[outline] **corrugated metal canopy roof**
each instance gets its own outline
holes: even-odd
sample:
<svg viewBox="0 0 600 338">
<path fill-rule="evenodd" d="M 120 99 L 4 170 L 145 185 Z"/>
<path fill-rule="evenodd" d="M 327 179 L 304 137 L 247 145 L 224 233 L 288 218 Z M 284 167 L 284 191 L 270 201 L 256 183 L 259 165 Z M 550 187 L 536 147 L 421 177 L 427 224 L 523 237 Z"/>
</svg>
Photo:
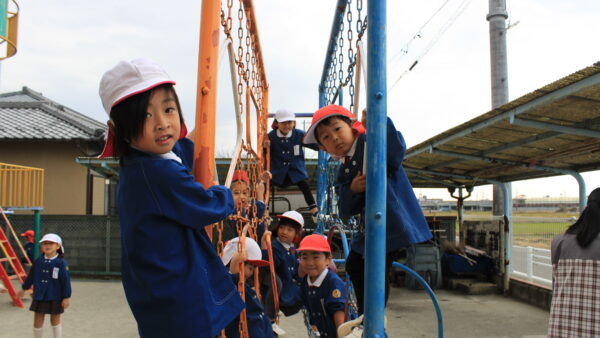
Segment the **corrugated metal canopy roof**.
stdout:
<svg viewBox="0 0 600 338">
<path fill-rule="evenodd" d="M 403 163 L 413 187 L 430 188 L 469 185 L 481 185 L 499 182 L 507 182 L 596 170 L 600 168 L 600 63 L 588 67 L 442 133 L 408 149 Z"/>
</svg>

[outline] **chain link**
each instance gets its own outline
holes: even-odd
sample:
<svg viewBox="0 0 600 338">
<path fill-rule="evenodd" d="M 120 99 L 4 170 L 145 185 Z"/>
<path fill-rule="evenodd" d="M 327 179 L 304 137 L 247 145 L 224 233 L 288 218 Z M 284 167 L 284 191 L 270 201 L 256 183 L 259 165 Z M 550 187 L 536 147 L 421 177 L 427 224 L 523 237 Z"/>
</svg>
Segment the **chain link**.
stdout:
<svg viewBox="0 0 600 338">
<path fill-rule="evenodd" d="M 356 31 L 353 30 L 354 12 L 352 8 L 352 0 L 347 0 L 345 15 L 340 16 L 337 40 L 333 48 L 331 61 L 328 75 L 325 82 L 325 91 L 327 103 L 337 103 L 334 101 L 339 100 L 346 86 L 349 96 L 349 108 L 351 112 L 353 110 L 355 91 L 353 78 L 357 59 L 357 52 L 355 51 L 365 32 L 367 27 L 367 18 L 362 16 L 363 0 L 356 0 Z M 345 59 L 346 57 L 349 63 L 345 66 Z M 353 40 L 356 32 L 356 41 Z M 347 46 L 345 49 L 346 41 L 347 39 Z M 347 55 L 344 57 L 344 51 Z M 343 31 L 347 28 L 346 32 Z"/>
</svg>

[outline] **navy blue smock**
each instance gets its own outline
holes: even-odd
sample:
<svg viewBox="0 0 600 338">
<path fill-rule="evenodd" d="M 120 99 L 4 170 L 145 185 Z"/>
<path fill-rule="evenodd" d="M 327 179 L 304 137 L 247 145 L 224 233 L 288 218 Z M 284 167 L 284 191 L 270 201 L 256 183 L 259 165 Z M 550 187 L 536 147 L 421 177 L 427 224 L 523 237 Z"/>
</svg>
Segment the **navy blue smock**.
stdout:
<svg viewBox="0 0 600 338">
<path fill-rule="evenodd" d="M 301 130 L 297 129 L 293 129 L 292 134 L 289 138 L 285 138 L 277 136 L 277 130 L 272 130 L 268 135 L 270 142 L 270 168 L 272 176 L 271 181 L 277 186 L 283 185 L 287 174 L 289 175 L 290 181 L 294 184 L 307 179 L 308 177 L 305 165 L 305 161 L 303 147 L 307 147 L 318 151 L 317 145 L 303 145 L 302 140 L 305 133 Z"/>
<path fill-rule="evenodd" d="M 33 295 L 33 299 L 39 301 L 62 301 L 63 299 L 71 297 L 71 286 L 67 263 L 64 259 L 57 257 L 53 259 L 47 259 L 44 255 L 40 255 L 34 262 L 29 274 L 22 285 L 23 290 L 29 290 L 33 284 L 34 290 Z"/>
<path fill-rule="evenodd" d="M 319 287 L 313 287 L 309 286 L 307 280 L 308 276 L 304 277 L 301 283 L 301 294 L 302 300 L 309 314 L 309 323 L 317 327 L 322 337 L 337 337 L 337 330 L 333 316 L 336 311 L 345 311 L 346 299 L 346 288 L 345 284 L 335 272 L 329 270 L 325 278 Z"/>
<path fill-rule="evenodd" d="M 193 158 L 193 143 L 185 138 L 176 143 L 173 152 L 182 159 L 183 163 L 131 149 L 132 154 L 121 159 L 120 179 L 118 190 L 118 201 L 122 241 L 122 279 L 126 297 L 138 324 L 138 329 L 141 337 L 172 338 L 213 337 L 230 323 L 244 308 L 244 304 L 226 269 L 214 249 L 205 231 L 204 226 L 220 221 L 232 212 L 234 207 L 232 195 L 229 189 L 223 186 L 214 186 L 205 190 L 190 174 Z"/>
<path fill-rule="evenodd" d="M 282 285 L 279 294 L 279 300 L 281 305 L 288 306 L 292 306 L 300 302 L 299 291 L 299 282 L 297 282 L 298 270 L 298 261 L 297 252 L 293 249 L 289 250 L 285 248 L 279 240 L 276 239 L 271 242 L 275 272 L 281 281 Z M 268 260 L 267 250 L 263 250 L 263 259 Z"/>
<path fill-rule="evenodd" d="M 248 282 L 252 278 L 247 278 L 245 285 L 245 293 L 246 315 L 249 338 L 273 338 L 273 334 L 271 321 L 264 311 L 264 308 L 257 296 L 255 290 L 250 287 Z M 225 333 L 227 338 L 239 338 L 239 316 L 225 328 Z M 237 285 L 239 278 L 239 274 L 231 274 L 232 281 Z M 254 271 L 257 273 L 258 269 Z"/>
<path fill-rule="evenodd" d="M 386 206 L 387 210 L 386 217 L 386 252 L 392 252 L 412 244 L 423 242 L 432 238 L 432 235 L 410 183 L 403 168 L 402 163 L 406 149 L 406 145 L 401 133 L 395 129 L 393 122 L 388 117 L 387 122 L 387 190 Z M 364 225 L 365 200 L 365 193 L 354 194 L 350 189 L 351 181 L 363 167 L 364 148 L 367 135 L 363 134 L 358 138 L 354 155 L 348 160 L 341 164 L 338 172 L 337 183 L 339 194 L 339 210 L 341 217 L 346 218 L 357 214 L 361 214 L 361 223 Z M 364 256 L 364 246 L 365 240 L 364 227 L 356 234 L 351 244 L 351 249 Z"/>
</svg>

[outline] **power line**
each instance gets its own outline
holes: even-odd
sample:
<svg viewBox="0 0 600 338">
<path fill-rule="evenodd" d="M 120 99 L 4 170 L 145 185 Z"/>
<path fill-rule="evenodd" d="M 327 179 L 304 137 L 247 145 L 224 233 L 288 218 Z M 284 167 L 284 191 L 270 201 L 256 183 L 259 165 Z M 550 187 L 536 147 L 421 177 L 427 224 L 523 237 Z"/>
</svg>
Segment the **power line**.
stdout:
<svg viewBox="0 0 600 338">
<path fill-rule="evenodd" d="M 429 43 L 411 65 L 411 66 L 402 73 L 400 75 L 394 83 L 388 88 L 388 93 L 392 90 L 406 74 L 414 69 L 418 63 L 433 47 L 440 39 L 443 35 L 456 21 L 460 15 L 464 12 L 471 2 L 473 0 L 464 0 L 457 8 L 453 14 L 433 37 Z"/>
</svg>

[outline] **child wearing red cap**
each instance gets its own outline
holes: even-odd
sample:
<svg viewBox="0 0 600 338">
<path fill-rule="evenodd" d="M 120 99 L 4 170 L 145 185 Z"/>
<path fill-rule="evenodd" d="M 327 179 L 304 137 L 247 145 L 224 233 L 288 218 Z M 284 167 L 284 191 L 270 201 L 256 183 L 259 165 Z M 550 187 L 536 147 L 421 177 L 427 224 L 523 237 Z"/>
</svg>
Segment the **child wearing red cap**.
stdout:
<svg viewBox="0 0 600 338">
<path fill-rule="evenodd" d="M 136 59 L 131 61 L 122 61 L 103 75 L 100 84 L 100 96 L 104 107 L 110 118 L 106 146 L 101 156 L 120 156 L 120 168 L 118 190 L 118 207 L 120 220 L 122 252 L 121 257 L 122 281 L 127 300 L 138 325 L 139 334 L 142 338 L 183 337 L 214 337 L 243 311 L 244 304 L 203 227 L 225 219 L 234 209 L 231 190 L 218 184 L 206 189 L 190 175 L 193 165 L 193 143 L 185 137 L 187 133 L 173 81 L 161 66 L 148 59 Z"/>
<path fill-rule="evenodd" d="M 287 187 L 293 184 L 297 186 L 302 192 L 306 203 L 314 216 L 317 212 L 317 205 L 307 182 L 308 176 L 305 165 L 305 161 L 303 147 L 307 147 L 317 151 L 318 149 L 315 145 L 310 144 L 306 145 L 301 142 L 304 136 L 304 131 L 295 128 L 295 114 L 287 109 L 278 109 L 275 115 L 276 128 L 268 134 L 270 149 L 270 169 L 273 176 L 272 183 L 278 187 Z"/>
<path fill-rule="evenodd" d="M 233 238 L 238 236 L 238 223 L 237 219 L 231 217 L 239 215 L 252 221 L 252 219 L 262 219 L 264 215 L 266 207 L 264 201 L 264 183 L 268 181 L 271 177 L 270 172 L 265 171 L 261 174 L 255 187 L 256 191 L 256 200 L 251 198 L 251 189 L 248 177 L 247 172 L 243 170 L 235 170 L 232 178 L 232 182 L 230 188 L 233 196 L 235 209 L 229 219 L 225 223 L 221 235 L 222 242 L 226 242 Z M 260 242 L 265 232 L 265 223 L 259 222 L 256 229 L 257 241 Z M 218 243 L 218 230 L 213 229 L 213 244 Z"/>
<path fill-rule="evenodd" d="M 331 261 L 331 251 L 330 246 L 326 238 L 319 234 L 313 234 L 306 237 L 302 240 L 298 249 L 300 262 L 299 263 L 302 270 L 306 272 L 306 277 L 302 279 L 300 291 L 302 300 L 309 315 L 309 322 L 315 331 L 319 332 L 321 337 L 337 337 L 337 329 L 344 321 L 345 316 L 346 294 L 346 289 L 345 284 L 337 274 L 328 268 Z"/>
<path fill-rule="evenodd" d="M 20 236 L 26 238 L 27 243 L 23 246 L 29 259 L 29 263 L 34 261 L 34 231 L 32 230 L 28 230 L 20 234 Z M 29 264 L 27 264 L 27 260 L 24 256 L 21 260 L 21 263 L 26 265 L 29 266 Z"/>
<path fill-rule="evenodd" d="M 244 286 L 246 309 L 246 316 L 249 338 L 268 338 L 273 337 L 273 333 L 270 320 L 265 314 L 263 306 L 257 296 L 255 291 L 251 286 L 253 274 L 257 272 L 258 268 L 268 266 L 270 263 L 262 259 L 262 255 L 259 245 L 251 238 L 245 238 L 244 243 L 244 250 L 240 253 L 238 249 L 240 238 L 236 237 L 226 243 L 223 252 L 222 261 L 225 266 L 229 266 L 233 282 L 237 285 L 240 277 L 238 269 L 240 261 L 245 262 L 244 267 L 244 273 L 245 281 Z M 226 327 L 225 332 L 227 338 L 239 338 L 239 316 Z"/>
<path fill-rule="evenodd" d="M 342 106 L 331 104 L 316 111 L 304 138 L 303 143 L 318 143 L 320 148 L 342 161 L 337 177 L 339 200 L 338 204 L 340 216 L 344 218 L 360 214 L 359 232 L 355 235 L 351 243 L 351 250 L 346 261 L 346 270 L 349 275 L 355 289 L 359 315 L 364 312 L 364 280 L 365 220 L 364 216 L 365 208 L 366 175 L 362 172 L 367 136 L 361 123 L 357 122 L 353 114 Z M 400 249 L 409 245 L 426 241 L 432 237 L 430 230 L 402 166 L 406 145 L 401 133 L 397 131 L 391 119 L 387 118 L 387 166 L 386 189 L 387 193 L 386 210 L 386 253 L 385 298 L 386 303 L 389 295 L 389 271 Z M 362 116 L 366 119 L 366 109 Z"/>
</svg>

